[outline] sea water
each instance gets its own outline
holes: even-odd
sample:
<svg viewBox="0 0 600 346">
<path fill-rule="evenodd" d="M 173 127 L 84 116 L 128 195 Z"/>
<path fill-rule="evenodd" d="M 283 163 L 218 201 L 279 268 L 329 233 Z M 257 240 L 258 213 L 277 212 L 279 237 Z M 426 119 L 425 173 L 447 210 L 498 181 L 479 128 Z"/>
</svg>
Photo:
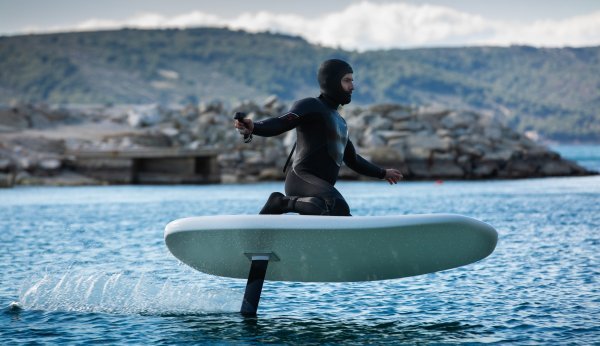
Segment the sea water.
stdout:
<svg viewBox="0 0 600 346">
<path fill-rule="evenodd" d="M 235 185 L 177 186 L 18 187 L 0 192 L 0 343 L 82 344 L 97 343 L 122 344 L 197 344 L 204 343 L 237 344 L 275 343 L 280 344 L 451 344 L 459 343 L 576 344 L 600 344 L 600 176 L 586 177 L 462 182 L 405 182 L 392 186 L 382 182 L 340 182 L 337 187 L 347 199 L 354 215 L 390 215 L 424 213 L 455 213 L 470 216 L 493 225 L 499 231 L 499 242 L 493 254 L 480 262 L 456 269 L 404 279 L 356 283 L 303 283 L 265 282 L 257 318 L 244 318 L 238 313 L 246 281 L 205 275 L 178 262 L 166 249 L 163 238 L 164 225 L 175 219 L 195 215 L 234 214 L 256 214 L 270 192 L 282 190 L 282 183 Z M 591 168 L 600 169 L 600 147 L 557 147 L 565 155 Z"/>
</svg>

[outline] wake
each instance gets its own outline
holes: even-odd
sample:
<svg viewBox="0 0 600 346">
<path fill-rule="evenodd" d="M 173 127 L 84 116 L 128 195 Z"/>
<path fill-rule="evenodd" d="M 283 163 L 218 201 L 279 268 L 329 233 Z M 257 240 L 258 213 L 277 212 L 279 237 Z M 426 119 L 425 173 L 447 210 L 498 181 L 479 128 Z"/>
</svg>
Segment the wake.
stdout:
<svg viewBox="0 0 600 346">
<path fill-rule="evenodd" d="M 32 310 L 55 311 L 96 312 L 124 314 L 174 315 L 239 312 L 243 292 L 229 288 L 219 289 L 204 286 L 198 283 L 173 283 L 170 279 L 160 280 L 153 278 L 146 274 L 136 277 L 128 273 L 105 273 L 87 274 L 68 272 L 64 274 L 46 274 L 41 277 L 35 278 L 24 284 L 19 294 L 19 301 L 11 303 L 11 307 Z"/>
</svg>

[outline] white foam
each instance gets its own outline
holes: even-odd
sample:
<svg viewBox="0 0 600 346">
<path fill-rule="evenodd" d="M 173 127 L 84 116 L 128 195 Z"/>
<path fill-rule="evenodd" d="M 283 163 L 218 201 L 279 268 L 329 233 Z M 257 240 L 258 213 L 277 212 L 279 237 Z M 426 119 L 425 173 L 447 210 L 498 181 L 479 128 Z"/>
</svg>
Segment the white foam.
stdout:
<svg viewBox="0 0 600 346">
<path fill-rule="evenodd" d="M 161 280 L 144 275 L 138 275 L 119 273 L 78 273 L 68 272 L 63 274 L 46 274 L 41 277 L 36 278 L 25 284 L 19 295 L 19 301 L 15 303 L 24 309 L 54 311 L 103 312 L 108 313 L 131 314 L 168 315 L 235 312 L 239 311 L 243 292 L 235 289 L 206 287 L 199 283 L 172 283 L 169 279 Z"/>
</svg>

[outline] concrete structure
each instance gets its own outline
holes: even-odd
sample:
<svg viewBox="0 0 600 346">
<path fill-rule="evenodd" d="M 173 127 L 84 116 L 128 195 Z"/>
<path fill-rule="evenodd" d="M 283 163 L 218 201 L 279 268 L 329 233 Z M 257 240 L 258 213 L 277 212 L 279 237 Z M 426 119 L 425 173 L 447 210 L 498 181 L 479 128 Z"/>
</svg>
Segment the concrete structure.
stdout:
<svg viewBox="0 0 600 346">
<path fill-rule="evenodd" d="M 90 177 L 113 184 L 196 184 L 219 183 L 220 179 L 219 166 L 217 160 L 217 152 L 213 150 L 204 150 L 166 149 L 147 149 L 120 151 L 79 151 L 67 153 L 68 159 L 74 171 Z"/>
</svg>

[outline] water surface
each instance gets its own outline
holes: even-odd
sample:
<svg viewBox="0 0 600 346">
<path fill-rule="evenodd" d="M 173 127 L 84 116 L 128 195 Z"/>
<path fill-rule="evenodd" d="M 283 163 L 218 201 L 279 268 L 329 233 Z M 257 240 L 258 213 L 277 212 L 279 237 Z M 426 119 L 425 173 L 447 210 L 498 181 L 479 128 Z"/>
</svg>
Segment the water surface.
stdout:
<svg viewBox="0 0 600 346">
<path fill-rule="evenodd" d="M 238 314 L 245 281 L 204 275 L 181 264 L 167 251 L 163 239 L 164 226 L 171 220 L 194 215 L 256 214 L 270 192 L 282 190 L 282 183 L 239 185 L 181 186 L 33 187 L 0 190 L 0 307 L 0 340 L 5 344 L 34 342 L 176 344 L 209 342 L 232 343 L 386 344 L 449 343 L 589 344 L 600 343 L 600 301 L 598 277 L 600 273 L 600 177 L 585 177 L 468 182 L 406 182 L 393 187 L 381 182 L 341 182 L 338 187 L 348 200 L 354 215 L 383 215 L 429 213 L 456 213 L 470 216 L 492 224 L 499 231 L 499 243 L 494 253 L 483 261 L 456 269 L 405 279 L 358 283 L 265 283 L 258 318 L 244 319 Z"/>
</svg>

